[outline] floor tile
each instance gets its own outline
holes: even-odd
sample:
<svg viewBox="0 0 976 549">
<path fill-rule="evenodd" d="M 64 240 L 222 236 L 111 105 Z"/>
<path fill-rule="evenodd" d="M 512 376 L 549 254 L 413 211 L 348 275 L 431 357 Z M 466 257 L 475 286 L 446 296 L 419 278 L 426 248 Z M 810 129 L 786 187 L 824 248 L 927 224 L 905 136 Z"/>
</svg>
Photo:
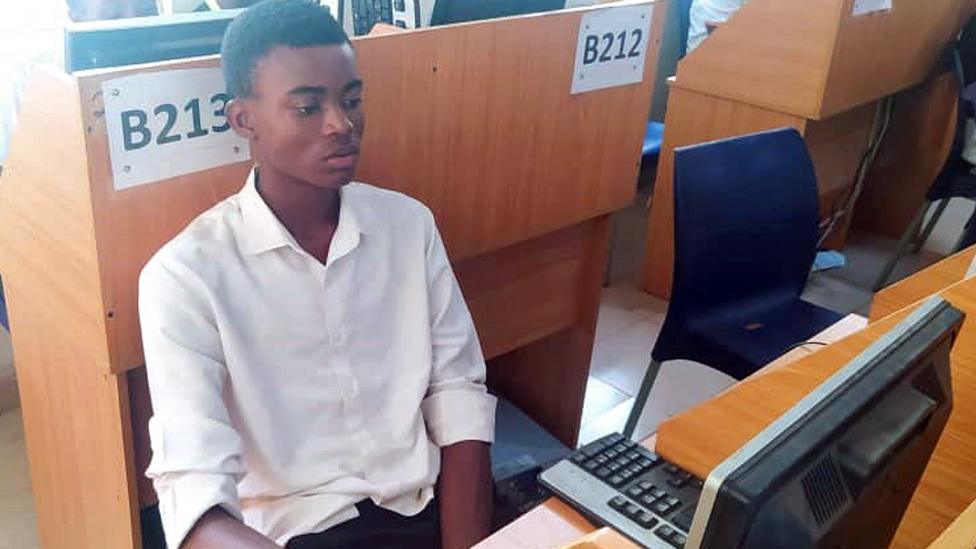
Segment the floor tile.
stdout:
<svg viewBox="0 0 976 549">
<path fill-rule="evenodd" d="M 586 424 L 603 414 L 611 410 L 622 402 L 628 399 L 628 395 L 595 377 L 591 376 L 588 381 L 585 393 L 585 397 L 581 423 Z"/>
<path fill-rule="evenodd" d="M 20 409 L 0 414 L 0 534 L 0 549 L 36 549 L 38 545 L 35 514 Z"/>
</svg>

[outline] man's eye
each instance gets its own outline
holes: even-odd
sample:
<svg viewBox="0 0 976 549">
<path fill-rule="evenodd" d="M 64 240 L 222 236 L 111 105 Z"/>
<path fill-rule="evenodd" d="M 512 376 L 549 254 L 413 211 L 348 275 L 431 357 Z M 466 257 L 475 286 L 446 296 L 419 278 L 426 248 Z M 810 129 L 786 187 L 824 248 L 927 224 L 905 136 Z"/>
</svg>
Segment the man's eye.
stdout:
<svg viewBox="0 0 976 549">
<path fill-rule="evenodd" d="M 300 115 L 305 116 L 311 115 L 316 113 L 322 108 L 318 105 L 309 105 L 305 106 L 300 106 L 296 107 L 296 110 Z"/>
<path fill-rule="evenodd" d="M 359 108 L 363 102 L 362 98 L 352 98 L 344 100 L 343 105 L 345 109 L 350 110 Z"/>
</svg>

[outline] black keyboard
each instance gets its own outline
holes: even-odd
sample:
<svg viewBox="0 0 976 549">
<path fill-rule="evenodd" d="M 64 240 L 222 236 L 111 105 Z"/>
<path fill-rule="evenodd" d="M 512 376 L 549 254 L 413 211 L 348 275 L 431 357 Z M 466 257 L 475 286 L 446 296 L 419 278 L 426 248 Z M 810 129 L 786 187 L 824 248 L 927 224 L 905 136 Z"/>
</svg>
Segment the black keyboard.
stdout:
<svg viewBox="0 0 976 549">
<path fill-rule="evenodd" d="M 614 528 L 642 546 L 658 549 L 682 548 L 685 544 L 702 487 L 702 482 L 691 474 L 668 462 L 653 452 L 618 434 L 612 434 L 586 445 L 540 475 L 540 482 L 575 507 L 598 522 Z"/>
<path fill-rule="evenodd" d="M 377 22 L 384 22 L 393 25 L 393 4 L 394 0 L 351 0 L 354 29 L 357 36 L 363 35 L 368 33 Z M 404 10 L 401 6 L 405 0 L 399 0 L 397 3 L 399 12 Z"/>
</svg>

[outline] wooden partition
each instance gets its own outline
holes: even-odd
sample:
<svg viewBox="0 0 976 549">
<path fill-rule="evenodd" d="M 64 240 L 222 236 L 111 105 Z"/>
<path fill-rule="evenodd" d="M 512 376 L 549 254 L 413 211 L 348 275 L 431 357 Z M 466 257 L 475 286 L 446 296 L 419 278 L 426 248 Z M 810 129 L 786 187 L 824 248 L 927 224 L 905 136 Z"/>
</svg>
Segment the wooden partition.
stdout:
<svg viewBox="0 0 976 549">
<path fill-rule="evenodd" d="M 665 132 L 647 234 L 648 252 L 641 284 L 645 291 L 666 299 L 670 294 L 673 256 L 673 150 L 677 147 L 784 126 L 794 127 L 806 138 L 817 173 L 822 215 L 832 211 L 848 193 L 869 140 L 876 117 L 878 99 L 924 82 L 937 66 L 942 53 L 973 6 L 968 0 L 929 2 L 894 0 L 892 10 L 854 16 L 852 0 L 751 0 L 679 64 L 668 107 Z M 923 147 L 924 156 L 908 155 L 923 168 L 914 172 L 923 190 L 936 172 L 928 173 L 947 149 Z M 842 247 L 850 219 L 845 219 L 827 243 L 830 247 Z"/>
<path fill-rule="evenodd" d="M 425 202 L 434 211 L 489 361 L 489 383 L 568 444 L 576 443 L 608 244 L 608 214 L 632 203 L 666 4 L 640 1 L 655 7 L 643 82 L 577 95 L 569 94 L 580 19 L 597 7 L 362 38 L 354 41 L 365 86 L 367 130 L 357 179 L 405 192 Z M 219 58 L 211 57 L 75 74 L 42 73 L 29 89 L 0 189 L 0 267 L 6 288 L 42 547 L 103 549 L 139 547 L 138 507 L 155 499 L 142 474 L 149 455 L 145 426 L 152 409 L 147 397 L 137 314 L 137 276 L 147 259 L 195 216 L 242 186 L 250 163 L 243 162 L 121 190 L 114 188 L 100 83 L 130 74 L 219 65 Z"/>
</svg>

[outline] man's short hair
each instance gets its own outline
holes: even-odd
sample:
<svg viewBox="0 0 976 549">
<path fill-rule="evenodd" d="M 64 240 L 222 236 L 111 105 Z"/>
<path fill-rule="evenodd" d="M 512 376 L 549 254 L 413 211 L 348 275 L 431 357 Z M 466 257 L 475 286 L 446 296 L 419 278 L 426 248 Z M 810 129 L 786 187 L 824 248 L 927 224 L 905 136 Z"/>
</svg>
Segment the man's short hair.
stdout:
<svg viewBox="0 0 976 549">
<path fill-rule="evenodd" d="M 222 68 L 228 92 L 232 97 L 249 97 L 253 91 L 252 83 L 254 66 L 275 47 L 282 46 L 296 48 L 329 45 L 340 45 L 349 43 L 349 38 L 327 8 L 312 0 L 262 0 L 236 17 L 227 28 L 221 45 Z"/>
</svg>

